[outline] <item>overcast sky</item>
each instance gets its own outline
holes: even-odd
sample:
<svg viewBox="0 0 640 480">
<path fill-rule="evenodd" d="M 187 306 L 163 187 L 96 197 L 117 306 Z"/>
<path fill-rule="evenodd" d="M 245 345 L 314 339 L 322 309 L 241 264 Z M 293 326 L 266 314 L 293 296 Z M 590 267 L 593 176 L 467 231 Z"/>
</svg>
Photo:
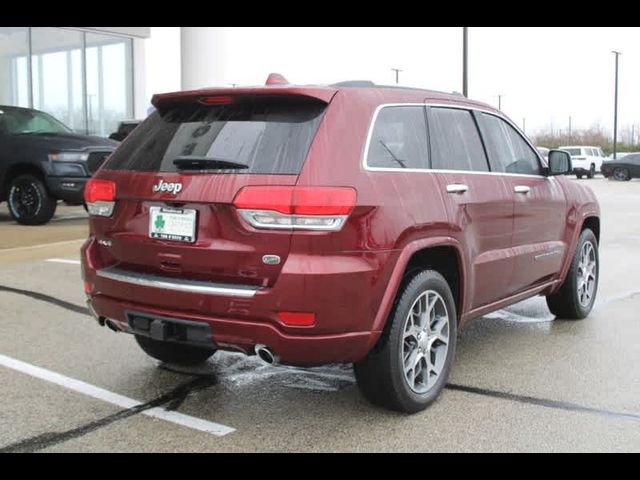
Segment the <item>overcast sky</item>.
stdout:
<svg viewBox="0 0 640 480">
<path fill-rule="evenodd" d="M 614 83 L 614 49 L 624 52 L 620 59 L 620 122 L 623 127 L 636 123 L 636 133 L 640 132 L 640 27 L 470 27 L 469 39 L 470 49 L 469 97 L 498 106 L 497 94 L 503 94 L 502 110 L 521 126 L 525 117 L 528 134 L 553 125 L 554 129 L 567 128 L 570 115 L 575 129 L 599 125 L 612 130 Z M 368 79 L 381 84 L 393 84 L 396 78 L 390 68 L 404 69 L 399 78 L 402 85 L 449 91 L 462 91 L 462 27 L 228 27 L 226 37 L 225 82 L 240 84 L 262 84 L 270 72 L 282 72 L 293 84 L 323 83 L 354 79 Z M 153 77 L 155 67 L 160 75 L 151 88 L 162 90 L 179 88 L 179 78 L 167 74 L 167 60 L 179 47 L 179 34 L 174 27 L 152 27 L 152 38 L 149 42 L 149 72 Z M 159 66 L 152 65 L 156 57 Z"/>
</svg>

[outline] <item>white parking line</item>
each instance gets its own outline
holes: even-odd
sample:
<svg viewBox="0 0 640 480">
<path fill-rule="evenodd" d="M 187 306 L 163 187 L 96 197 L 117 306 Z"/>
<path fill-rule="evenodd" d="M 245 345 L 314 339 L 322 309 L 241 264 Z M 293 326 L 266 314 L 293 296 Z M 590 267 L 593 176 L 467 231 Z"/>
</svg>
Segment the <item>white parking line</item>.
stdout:
<svg viewBox="0 0 640 480">
<path fill-rule="evenodd" d="M 52 259 L 47 259 L 46 262 L 53 263 L 65 264 L 80 265 L 81 262 L 78 260 L 64 259 L 54 258 L 50 258 Z"/>
<path fill-rule="evenodd" d="M 71 390 L 125 409 L 130 409 L 144 404 L 138 401 L 81 381 L 0 354 L 0 365 L 5 367 L 31 376 L 66 388 Z M 223 436 L 236 431 L 230 427 L 158 407 L 139 412 L 147 416 L 160 419 L 196 430 L 218 436 Z"/>
<path fill-rule="evenodd" d="M 14 252 L 23 251 L 59 246 L 75 244 L 84 242 L 87 240 L 83 238 L 84 239 L 79 239 L 73 240 L 56 242 L 41 244 L 30 246 L 10 248 L 4 249 L 0 249 L 0 253 Z"/>
<path fill-rule="evenodd" d="M 87 214 L 85 213 L 81 213 L 77 214 L 70 214 L 57 216 L 52 219 L 51 222 L 52 223 L 69 220 L 83 219 L 87 219 L 89 218 Z"/>
</svg>

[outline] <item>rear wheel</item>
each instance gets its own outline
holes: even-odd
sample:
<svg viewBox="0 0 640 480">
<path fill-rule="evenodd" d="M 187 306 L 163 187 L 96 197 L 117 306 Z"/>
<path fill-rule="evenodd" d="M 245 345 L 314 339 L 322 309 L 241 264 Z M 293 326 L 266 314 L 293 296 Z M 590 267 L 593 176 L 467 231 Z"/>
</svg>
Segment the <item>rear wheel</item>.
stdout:
<svg viewBox="0 0 640 480">
<path fill-rule="evenodd" d="M 599 260 L 597 239 L 591 229 L 585 229 L 580 236 L 570 269 L 564 283 L 558 292 L 547 297 L 547 303 L 551 312 L 558 318 L 572 320 L 582 320 L 591 312 L 597 294 L 599 275 Z"/>
<path fill-rule="evenodd" d="M 361 391 L 371 402 L 400 412 L 413 413 L 423 410 L 436 400 L 446 384 L 455 352 L 457 328 L 455 303 L 449 285 L 438 272 L 426 270 L 417 274 L 402 291 L 389 318 L 390 323 L 378 344 L 366 358 L 354 366 L 356 378 Z"/>
<path fill-rule="evenodd" d="M 14 220 L 23 225 L 41 225 L 49 222 L 55 213 L 57 205 L 57 201 L 49 195 L 43 182 L 36 176 L 29 174 L 24 174 L 12 179 L 10 183 L 8 198 L 8 203 L 10 214 Z"/>
<path fill-rule="evenodd" d="M 613 173 L 613 178 L 618 181 L 629 181 L 630 179 L 630 174 L 628 170 L 623 168 L 616 168 Z"/>
<path fill-rule="evenodd" d="M 135 337 L 138 344 L 145 353 L 151 357 L 166 363 L 189 366 L 205 362 L 208 359 L 216 352 L 216 348 L 208 348 L 196 347 L 189 345 L 158 341 L 144 336 L 136 335 Z"/>
</svg>

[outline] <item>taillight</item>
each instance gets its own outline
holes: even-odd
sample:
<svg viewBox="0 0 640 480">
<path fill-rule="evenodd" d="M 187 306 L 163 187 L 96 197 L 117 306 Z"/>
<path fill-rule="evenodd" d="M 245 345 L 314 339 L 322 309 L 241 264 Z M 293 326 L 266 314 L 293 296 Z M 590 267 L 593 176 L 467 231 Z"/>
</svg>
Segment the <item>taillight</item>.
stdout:
<svg viewBox="0 0 640 480">
<path fill-rule="evenodd" d="M 90 179 L 85 186 L 84 197 L 90 215 L 108 217 L 112 215 L 114 209 L 116 196 L 116 185 L 113 181 L 106 180 Z"/>
<path fill-rule="evenodd" d="M 337 231 L 341 229 L 355 206 L 357 194 L 355 189 L 346 187 L 249 186 L 240 190 L 234 200 L 234 205 L 238 210 L 243 219 L 256 228 Z"/>
</svg>

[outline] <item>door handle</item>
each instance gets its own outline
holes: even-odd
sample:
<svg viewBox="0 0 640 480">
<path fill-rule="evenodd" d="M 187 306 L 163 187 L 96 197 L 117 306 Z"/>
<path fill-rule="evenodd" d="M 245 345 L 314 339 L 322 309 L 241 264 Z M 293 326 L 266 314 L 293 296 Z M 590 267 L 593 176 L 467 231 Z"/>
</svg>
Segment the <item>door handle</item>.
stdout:
<svg viewBox="0 0 640 480">
<path fill-rule="evenodd" d="M 531 190 L 531 188 L 527 186 L 515 186 L 514 191 L 519 194 L 529 194 Z"/>
<path fill-rule="evenodd" d="M 461 194 L 466 193 L 469 189 L 470 188 L 466 185 L 462 184 L 451 184 L 446 186 L 447 193 L 454 194 Z"/>
</svg>

